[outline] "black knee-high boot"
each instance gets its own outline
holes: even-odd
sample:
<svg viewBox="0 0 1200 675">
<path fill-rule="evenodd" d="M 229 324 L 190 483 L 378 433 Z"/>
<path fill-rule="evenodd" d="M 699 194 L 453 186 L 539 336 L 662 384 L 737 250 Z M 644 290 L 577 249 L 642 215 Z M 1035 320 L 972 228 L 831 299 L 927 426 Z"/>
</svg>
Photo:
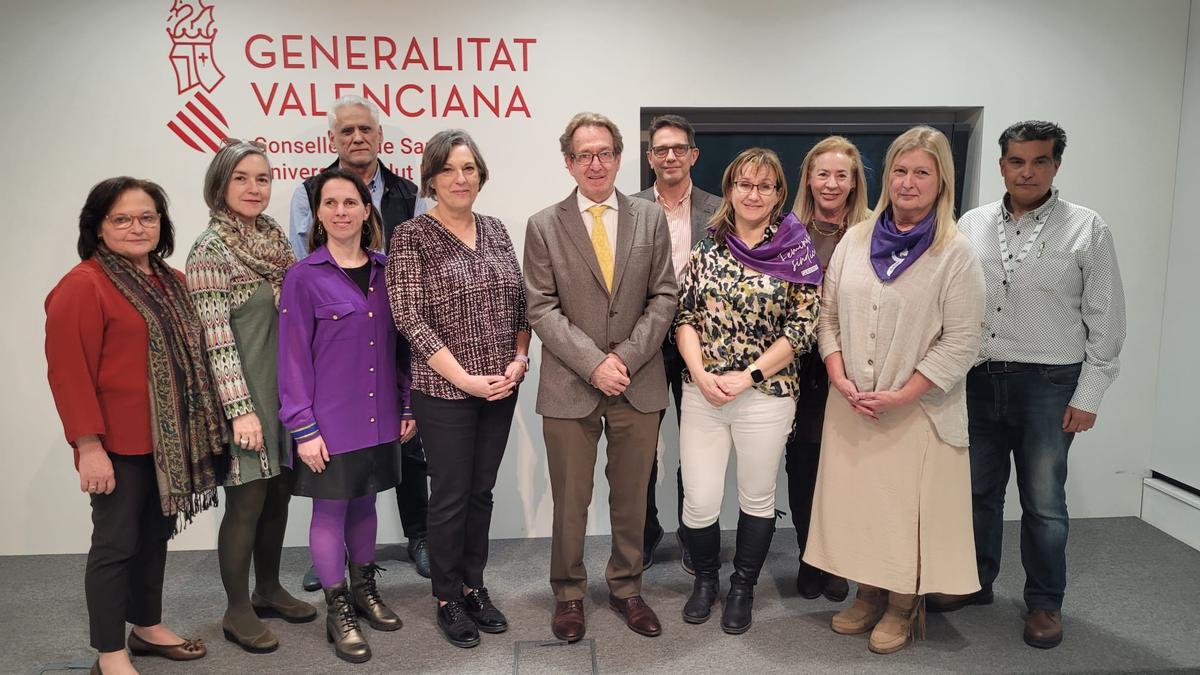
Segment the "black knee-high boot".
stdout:
<svg viewBox="0 0 1200 675">
<path fill-rule="evenodd" d="M 757 517 L 741 512 L 739 516 L 733 574 L 730 579 L 730 589 L 725 602 L 722 617 L 722 628 L 726 633 L 737 634 L 744 633 L 752 624 L 753 590 L 768 553 L 775 528 L 775 517 Z"/>
<path fill-rule="evenodd" d="M 268 485 L 263 507 L 257 524 L 254 551 L 255 589 L 251 599 L 256 613 L 260 616 L 276 616 L 294 624 L 315 620 L 317 613 L 315 606 L 294 597 L 281 586 L 279 575 L 282 547 L 286 528 L 292 481 L 291 471 L 284 469 L 282 474 L 267 480 Z"/>
<path fill-rule="evenodd" d="M 712 608 L 719 594 L 720 536 L 719 523 L 715 522 L 706 527 L 693 529 L 680 523 L 679 531 L 690 554 L 695 572 L 693 590 L 682 611 L 682 617 L 686 622 L 696 624 L 703 623 L 709 619 Z"/>
</svg>

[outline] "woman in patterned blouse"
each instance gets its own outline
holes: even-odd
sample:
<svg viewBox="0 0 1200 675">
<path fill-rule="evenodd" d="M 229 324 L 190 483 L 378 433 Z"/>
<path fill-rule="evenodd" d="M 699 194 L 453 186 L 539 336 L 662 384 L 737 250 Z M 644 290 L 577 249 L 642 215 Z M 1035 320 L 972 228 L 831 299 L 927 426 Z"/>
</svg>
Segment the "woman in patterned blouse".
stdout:
<svg viewBox="0 0 1200 675">
<path fill-rule="evenodd" d="M 512 244 L 501 220 L 472 212 L 477 194 L 488 178 L 488 169 L 474 141 L 463 130 L 447 130 L 434 135 L 426 145 L 421 168 L 421 196 L 437 199 L 435 208 L 396 227 L 387 259 L 387 282 L 396 326 L 407 336 L 412 348 L 412 406 L 423 437 L 431 480 L 428 519 L 433 595 L 438 599 L 437 624 L 452 645 L 471 648 L 480 642 L 479 631 L 498 633 L 507 630 L 507 619 L 491 602 L 482 576 L 487 560 L 493 489 L 508 438 L 518 389 L 528 367 L 529 326 L 526 320 L 525 287 Z"/>
<path fill-rule="evenodd" d="M 279 640 L 258 616 L 279 615 L 292 622 L 312 621 L 316 615 L 315 607 L 290 595 L 279 583 L 279 567 L 291 489 L 289 446 L 278 417 L 279 405 L 276 382 L 278 299 L 284 275 L 295 259 L 282 229 L 265 211 L 271 197 L 272 177 L 268 161 L 260 146 L 235 140 L 221 149 L 214 157 L 205 176 L 204 197 L 210 211 L 210 221 L 191 248 L 186 265 L 187 284 L 204 329 L 205 342 L 219 397 L 232 427 L 229 475 L 225 482 L 226 506 L 218 537 L 218 561 L 228 604 L 221 624 L 226 638 L 250 652 L 269 652 L 278 648 Z M 255 590 L 252 596 L 247 583 L 252 557 L 255 569 Z"/>
<path fill-rule="evenodd" d="M 730 446 L 737 448 L 739 514 L 734 569 L 722 617 L 722 629 L 737 635 L 751 627 L 753 590 L 774 533 L 776 478 L 794 415 L 797 384 L 796 356 L 811 350 L 819 307 L 817 289 L 822 275 L 805 227 L 780 219 L 787 193 L 782 166 L 773 151 L 754 147 L 741 153 L 726 169 L 722 180 L 723 204 L 710 221 L 711 235 L 695 246 L 680 286 L 680 305 L 676 320 L 676 340 L 686 365 L 680 440 L 680 455 L 685 491 L 681 530 L 697 571 L 693 592 L 682 611 L 685 622 L 706 622 L 719 590 L 719 516 Z"/>
</svg>

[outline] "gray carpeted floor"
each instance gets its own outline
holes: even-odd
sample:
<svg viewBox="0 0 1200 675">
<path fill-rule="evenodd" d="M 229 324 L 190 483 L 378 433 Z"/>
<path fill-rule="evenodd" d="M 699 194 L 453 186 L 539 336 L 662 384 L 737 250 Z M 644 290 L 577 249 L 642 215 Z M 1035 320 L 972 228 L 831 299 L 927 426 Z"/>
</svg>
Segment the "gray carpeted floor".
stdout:
<svg viewBox="0 0 1200 675">
<path fill-rule="evenodd" d="M 205 638 L 211 653 L 199 662 L 180 664 L 147 657 L 134 660 L 143 673 L 379 673 L 390 672 L 587 673 L 594 667 L 606 673 L 676 672 L 805 673 L 1067 672 L 1096 673 L 1200 672 L 1200 554 L 1135 518 L 1074 520 L 1071 531 L 1065 641 L 1058 649 L 1043 651 L 1024 646 L 1017 523 L 1007 525 L 1004 566 L 996 587 L 997 603 L 928 618 L 928 639 L 892 656 L 869 654 L 866 636 L 842 637 L 829 631 L 829 620 L 839 604 L 799 598 L 794 588 L 795 546 L 793 530 L 779 530 L 756 594 L 754 626 L 742 637 L 723 634 L 717 617 L 700 626 L 684 624 L 679 616 L 692 579 L 680 570 L 673 536 L 668 535 L 644 581 L 644 595 L 663 621 L 664 635 L 653 639 L 633 635 L 607 607 L 603 573 L 608 537 L 591 537 L 586 548 L 592 579 L 586 640 L 571 646 L 547 645 L 552 599 L 546 579 L 550 544 L 547 539 L 493 541 L 488 583 L 493 597 L 513 625 L 505 635 L 484 635 L 482 646 L 465 651 L 443 641 L 433 622 L 434 607 L 427 581 L 417 576 L 408 562 L 388 561 L 381 585 L 386 599 L 406 623 L 397 633 L 368 632 L 375 658 L 357 667 L 338 661 L 323 636 L 323 612 L 316 623 L 297 625 L 271 621 L 283 644 L 273 655 L 250 655 L 222 639 L 219 623 L 224 607 L 214 552 L 172 553 L 167 565 L 166 622 L 183 634 Z M 0 623 L 0 672 L 66 672 L 66 664 L 90 667 L 82 584 L 84 556 L 0 557 L 0 575 L 7 580 Z M 288 549 L 284 559 L 286 578 L 297 583 L 309 561 L 305 549 Z M 722 586 L 726 585 L 734 533 L 726 532 Z M 380 560 L 406 556 L 399 546 L 380 549 Z"/>
</svg>

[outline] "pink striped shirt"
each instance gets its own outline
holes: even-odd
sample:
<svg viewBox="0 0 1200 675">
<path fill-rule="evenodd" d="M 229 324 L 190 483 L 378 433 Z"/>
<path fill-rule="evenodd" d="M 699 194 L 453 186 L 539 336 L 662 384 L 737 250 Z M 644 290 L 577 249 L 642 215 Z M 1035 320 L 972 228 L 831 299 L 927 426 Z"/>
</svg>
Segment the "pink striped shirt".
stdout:
<svg viewBox="0 0 1200 675">
<path fill-rule="evenodd" d="M 673 205 L 667 203 L 659 193 L 655 184 L 654 190 L 655 200 L 664 210 L 668 225 L 672 252 L 671 257 L 677 281 L 682 281 L 685 268 L 689 262 L 692 244 L 691 227 L 691 185 L 684 192 L 683 198 Z"/>
</svg>

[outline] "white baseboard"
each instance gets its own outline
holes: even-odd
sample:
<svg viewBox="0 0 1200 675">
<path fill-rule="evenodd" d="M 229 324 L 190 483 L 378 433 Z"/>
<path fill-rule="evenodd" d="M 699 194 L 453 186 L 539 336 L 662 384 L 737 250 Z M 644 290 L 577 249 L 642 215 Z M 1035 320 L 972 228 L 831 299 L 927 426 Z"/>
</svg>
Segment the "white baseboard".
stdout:
<svg viewBox="0 0 1200 675">
<path fill-rule="evenodd" d="M 1200 496 L 1155 478 L 1145 478 L 1143 483 L 1141 519 L 1195 549 L 1200 550 Z"/>
</svg>

